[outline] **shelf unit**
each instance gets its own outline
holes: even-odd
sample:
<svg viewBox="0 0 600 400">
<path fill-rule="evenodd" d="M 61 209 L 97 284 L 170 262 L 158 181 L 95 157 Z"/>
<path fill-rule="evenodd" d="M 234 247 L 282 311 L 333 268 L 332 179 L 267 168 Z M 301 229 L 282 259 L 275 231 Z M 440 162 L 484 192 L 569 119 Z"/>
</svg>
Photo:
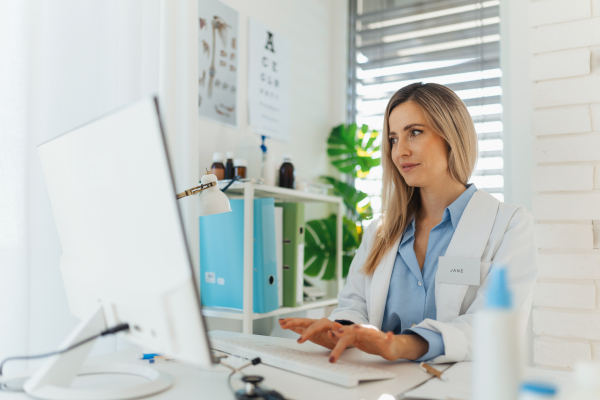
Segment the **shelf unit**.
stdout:
<svg viewBox="0 0 600 400">
<path fill-rule="evenodd" d="M 337 304 L 337 297 L 332 297 L 306 302 L 300 307 L 283 307 L 267 313 L 253 313 L 253 233 L 254 215 L 253 199 L 258 198 L 273 197 L 276 202 L 302 202 L 306 203 L 321 202 L 337 204 L 337 211 L 336 264 L 337 292 L 341 291 L 343 287 L 342 270 L 342 212 L 343 200 L 339 197 L 302 192 L 297 190 L 264 185 L 250 182 L 235 182 L 225 192 L 229 198 L 244 198 L 244 223 L 243 276 L 243 310 L 237 310 L 214 307 L 203 307 L 202 312 L 204 316 L 242 320 L 242 332 L 251 334 L 253 329 L 253 321 L 259 319 L 301 311 L 329 306 Z M 226 186 L 227 182 L 219 182 L 219 188 L 222 189 Z"/>
</svg>

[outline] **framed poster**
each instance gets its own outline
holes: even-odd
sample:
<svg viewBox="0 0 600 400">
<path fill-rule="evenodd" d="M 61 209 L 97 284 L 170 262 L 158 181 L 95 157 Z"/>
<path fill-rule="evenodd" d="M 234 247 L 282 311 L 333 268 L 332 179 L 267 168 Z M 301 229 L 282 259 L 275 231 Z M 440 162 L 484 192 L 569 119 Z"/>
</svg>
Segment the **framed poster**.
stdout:
<svg viewBox="0 0 600 400">
<path fill-rule="evenodd" d="M 237 127 L 238 60 L 238 12 L 230 8 L 217 0 L 198 0 L 198 112 L 199 116 L 218 122 Z"/>
<path fill-rule="evenodd" d="M 290 142 L 290 80 L 291 58 L 291 45 L 288 39 L 274 32 L 255 19 L 249 17 L 249 59 L 248 74 L 249 125 L 256 127 L 255 132 L 273 139 L 277 139 L 286 142 Z"/>
</svg>

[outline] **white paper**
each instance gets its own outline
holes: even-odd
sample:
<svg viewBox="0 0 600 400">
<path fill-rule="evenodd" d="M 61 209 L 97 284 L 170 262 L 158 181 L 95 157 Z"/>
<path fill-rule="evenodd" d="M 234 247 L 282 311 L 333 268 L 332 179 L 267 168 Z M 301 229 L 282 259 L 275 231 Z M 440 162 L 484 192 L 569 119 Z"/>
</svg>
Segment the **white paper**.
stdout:
<svg viewBox="0 0 600 400">
<path fill-rule="evenodd" d="M 237 127 L 238 60 L 239 54 L 238 27 L 238 12 L 230 8 L 217 0 L 198 0 L 198 110 L 199 116 L 218 122 Z"/>
<path fill-rule="evenodd" d="M 291 58 L 291 42 L 286 38 L 270 29 L 255 19 L 249 18 L 248 100 L 249 104 L 249 124 L 256 127 L 255 132 L 273 139 L 290 142 L 290 82 Z"/>
<path fill-rule="evenodd" d="M 436 378 L 432 378 L 424 384 L 403 394 L 403 398 L 412 399 L 419 399 L 444 400 L 448 399 L 459 400 L 472 400 L 471 376 L 473 363 L 469 362 L 462 362 L 452 366 L 442 374 L 448 378 L 447 382 Z M 545 370 L 534 368 L 526 368 L 525 375 L 526 380 L 551 383 L 558 386 L 559 391 L 558 396 L 560 399 L 561 393 L 567 393 L 571 382 L 572 372 Z"/>
<path fill-rule="evenodd" d="M 205 275 L 205 282 L 208 283 L 215 283 L 216 279 L 215 273 L 213 272 L 206 272 Z"/>
</svg>

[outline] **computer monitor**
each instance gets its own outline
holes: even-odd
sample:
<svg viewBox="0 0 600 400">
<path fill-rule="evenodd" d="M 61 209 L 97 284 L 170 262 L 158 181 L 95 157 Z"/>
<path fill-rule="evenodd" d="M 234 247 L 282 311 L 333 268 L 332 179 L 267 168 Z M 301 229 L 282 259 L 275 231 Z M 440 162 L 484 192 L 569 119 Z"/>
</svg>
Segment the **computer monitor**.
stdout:
<svg viewBox="0 0 600 400">
<path fill-rule="evenodd" d="M 71 312 L 85 321 L 64 343 L 64 347 L 120 323 L 129 323 L 130 329 L 124 334 L 131 342 L 196 366 L 207 367 L 214 363 L 202 315 L 198 290 L 178 204 L 156 97 L 148 98 L 126 106 L 39 146 L 38 150 L 62 250 L 60 266 Z M 91 343 L 53 359 L 26 383 L 25 389 L 37 397 L 44 398 L 44 393 L 63 390 L 76 376 L 91 347 Z M 154 391 L 164 390 L 172 381 L 168 376 L 154 377 Z M 103 396 L 124 398 L 122 392 L 107 391 Z M 132 394 L 132 398 L 144 394 L 143 390 Z M 151 378 L 148 371 L 140 375 Z M 70 394 L 66 391 L 59 396 Z"/>
</svg>

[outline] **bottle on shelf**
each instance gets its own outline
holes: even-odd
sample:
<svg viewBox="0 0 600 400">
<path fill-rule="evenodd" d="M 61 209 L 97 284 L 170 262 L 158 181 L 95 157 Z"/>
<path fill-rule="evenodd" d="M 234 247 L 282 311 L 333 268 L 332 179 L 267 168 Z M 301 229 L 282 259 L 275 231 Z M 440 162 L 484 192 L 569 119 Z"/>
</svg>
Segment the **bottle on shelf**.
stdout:
<svg viewBox="0 0 600 400">
<path fill-rule="evenodd" d="M 262 137 L 261 152 L 262 150 L 261 171 L 261 175 L 264 185 L 275 186 L 275 177 L 276 173 L 274 156 L 269 153 L 265 143 L 266 136 L 263 135 Z"/>
<path fill-rule="evenodd" d="M 240 176 L 242 180 L 243 179 L 246 179 L 247 171 L 247 162 L 245 159 L 237 158 L 238 159 L 234 159 L 234 176 Z"/>
<path fill-rule="evenodd" d="M 234 172 L 233 153 L 229 151 L 226 154 L 225 175 L 225 179 L 233 179 L 235 176 Z"/>
<path fill-rule="evenodd" d="M 291 155 L 287 154 L 284 154 L 283 159 L 283 163 L 280 168 L 279 173 L 279 187 L 294 189 L 295 187 L 295 171 L 293 166 L 292 161 Z"/>
<path fill-rule="evenodd" d="M 217 152 L 216 151 L 213 155 L 213 163 L 211 167 L 211 173 L 215 175 L 219 181 L 225 179 L 225 167 L 222 161 L 222 157 L 221 153 Z"/>
</svg>

